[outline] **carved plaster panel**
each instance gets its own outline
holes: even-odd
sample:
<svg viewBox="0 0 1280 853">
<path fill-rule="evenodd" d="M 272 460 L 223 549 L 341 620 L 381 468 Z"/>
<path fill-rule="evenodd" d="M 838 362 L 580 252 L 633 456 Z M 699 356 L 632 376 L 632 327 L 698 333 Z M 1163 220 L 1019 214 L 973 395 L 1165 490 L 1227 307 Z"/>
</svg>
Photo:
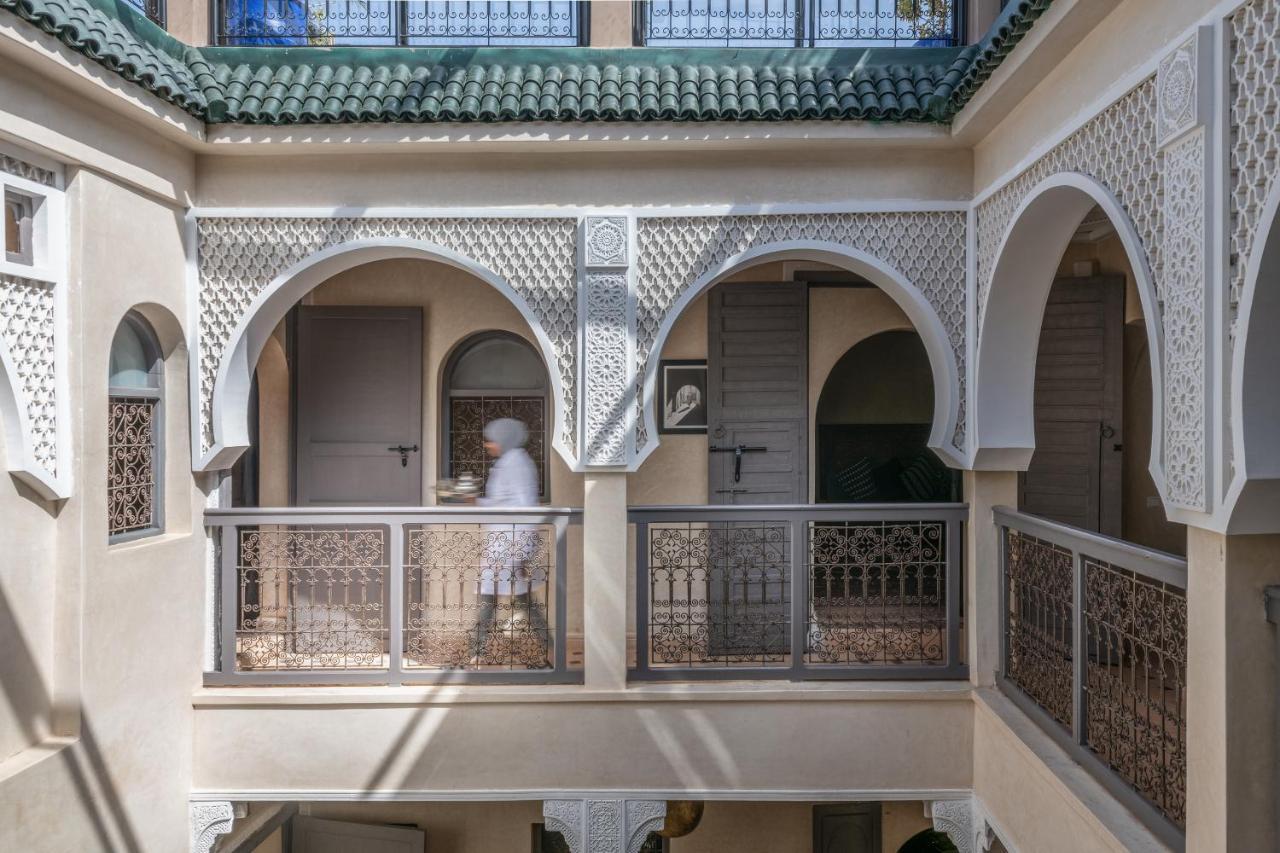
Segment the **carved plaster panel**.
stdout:
<svg viewBox="0 0 1280 853">
<path fill-rule="evenodd" d="M 949 337 L 959 370 L 961 402 L 965 377 L 965 304 L 966 224 L 964 212 L 934 211 L 928 212 L 646 217 L 637 219 L 636 296 L 636 361 L 637 406 L 643 407 L 643 383 L 659 330 L 677 302 L 698 280 L 733 257 L 751 249 L 785 241 L 825 242 L 851 248 L 873 256 L 897 271 L 918 288 L 933 307 Z M 636 447 L 641 449 L 650 441 L 641 408 L 637 410 Z M 956 434 L 957 447 L 963 445 L 964 436 L 962 428 Z"/>
<path fill-rule="evenodd" d="M 628 259 L 628 237 L 625 217 L 588 217 L 585 221 L 585 262 L 587 266 L 626 266 Z"/>
<path fill-rule="evenodd" d="M 1165 480 L 1168 499 L 1178 506 L 1199 511 L 1207 510 L 1206 455 L 1206 284 L 1205 133 L 1201 129 L 1164 149 L 1165 189 L 1164 271 L 1162 324 L 1165 341 L 1163 411 Z"/>
<path fill-rule="evenodd" d="M 560 832 L 572 853 L 638 853 L 650 833 L 662 827 L 666 812 L 666 801 L 655 800 L 587 799 L 583 800 L 549 800 L 543 802 L 543 814 L 547 830 Z"/>
<path fill-rule="evenodd" d="M 1160 236 L 1163 211 L 1160 201 L 1163 190 L 1156 148 L 1156 87 L 1154 78 L 1149 78 L 1084 125 L 976 207 L 977 235 L 978 326 L 981 330 L 999 247 L 1018 209 L 1033 188 L 1048 177 L 1067 171 L 1091 176 L 1110 189 L 1134 224 L 1158 288 L 1161 280 Z"/>
<path fill-rule="evenodd" d="M 949 837 L 959 853 L 977 853 L 976 836 L 973 825 L 974 819 L 972 800 L 947 800 L 931 801 L 929 815 L 932 819 L 935 831 L 945 834 Z"/>
<path fill-rule="evenodd" d="M 0 152 L 0 170 L 19 177 L 50 187 L 57 187 L 57 174 L 52 170 L 37 166 L 11 155 Z"/>
<path fill-rule="evenodd" d="M 191 853 L 211 853 L 218 836 L 231 832 L 234 819 L 234 810 L 231 802 L 192 802 L 189 807 L 191 834 Z"/>
<path fill-rule="evenodd" d="M 55 370 L 55 334 L 54 283 L 0 274 L 0 337 L 12 357 L 24 400 L 32 444 L 31 450 L 34 460 L 53 475 L 57 476 L 57 386 Z M 11 448 L 10 453 L 16 453 L 19 448 Z"/>
<path fill-rule="evenodd" d="M 1194 37 L 1175 49 L 1161 60 L 1157 73 L 1157 143 L 1162 146 L 1201 122 L 1200 99 L 1198 93 L 1199 41 Z"/>
<path fill-rule="evenodd" d="M 588 271 L 585 276 L 584 388 L 586 454 L 583 459 L 585 464 L 605 466 L 622 465 L 627 462 L 627 418 L 632 389 L 629 354 L 629 291 L 626 272 L 608 271 Z"/>
<path fill-rule="evenodd" d="M 548 367 L 558 372 L 565 408 L 561 438 L 565 446 L 574 447 L 576 436 L 577 358 L 577 307 L 575 265 L 577 224 L 573 218 L 290 217 L 286 216 L 254 217 L 198 217 L 200 295 L 199 330 L 201 345 L 200 396 L 205 450 L 211 445 L 211 402 L 214 379 L 233 331 L 242 322 L 251 303 L 275 277 L 321 250 L 352 241 L 385 238 L 418 240 L 461 254 L 506 281 L 533 313 L 553 346 L 556 363 Z"/>
</svg>

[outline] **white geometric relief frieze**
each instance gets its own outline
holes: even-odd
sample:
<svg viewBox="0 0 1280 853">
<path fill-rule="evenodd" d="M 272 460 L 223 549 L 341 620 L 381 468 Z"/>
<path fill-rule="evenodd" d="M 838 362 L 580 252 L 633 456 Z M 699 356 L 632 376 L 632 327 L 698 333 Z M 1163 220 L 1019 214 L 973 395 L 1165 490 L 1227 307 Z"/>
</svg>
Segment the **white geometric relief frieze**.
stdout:
<svg viewBox="0 0 1280 853">
<path fill-rule="evenodd" d="M 585 434 L 587 443 L 585 464 L 607 466 L 626 464 L 628 401 L 631 389 L 630 375 L 628 310 L 629 292 L 626 272 L 590 271 L 585 274 L 586 304 L 584 355 Z"/>
<path fill-rule="evenodd" d="M 14 363 L 25 406 L 31 443 L 30 451 L 33 459 L 52 475 L 57 475 L 57 393 L 55 369 L 55 332 L 54 283 L 10 275 L 0 274 L 0 336 Z M 9 453 L 16 453 L 19 448 L 11 448 Z"/>
<path fill-rule="evenodd" d="M 577 222 L 573 218 L 497 217 L 456 218 L 442 217 L 242 217 L 204 216 L 197 218 L 200 287 L 199 322 L 201 365 L 199 379 L 204 449 L 212 446 L 211 404 L 214 381 L 232 333 L 243 320 L 250 305 L 273 279 L 321 250 L 358 240 L 376 242 L 379 238 L 420 241 L 462 255 L 505 281 L 525 303 L 551 343 L 556 363 L 548 367 L 558 373 L 564 406 L 561 440 L 565 447 L 575 447 L 577 399 L 577 310 L 575 261 Z"/>
<path fill-rule="evenodd" d="M 1190 510 L 1207 510 L 1206 455 L 1206 282 L 1205 135 L 1203 128 L 1168 147 L 1163 153 L 1165 177 L 1163 334 L 1165 341 L 1164 374 L 1164 462 L 1166 490 L 1170 502 Z"/>
<path fill-rule="evenodd" d="M 1199 60 L 1199 40 L 1194 37 L 1176 48 L 1160 61 L 1157 73 L 1157 142 L 1162 146 L 1201 122 L 1198 88 Z"/>
<path fill-rule="evenodd" d="M 622 266 L 627 264 L 628 248 L 626 217 L 587 217 L 585 221 L 586 234 L 585 245 L 585 261 L 587 266 Z"/>
</svg>

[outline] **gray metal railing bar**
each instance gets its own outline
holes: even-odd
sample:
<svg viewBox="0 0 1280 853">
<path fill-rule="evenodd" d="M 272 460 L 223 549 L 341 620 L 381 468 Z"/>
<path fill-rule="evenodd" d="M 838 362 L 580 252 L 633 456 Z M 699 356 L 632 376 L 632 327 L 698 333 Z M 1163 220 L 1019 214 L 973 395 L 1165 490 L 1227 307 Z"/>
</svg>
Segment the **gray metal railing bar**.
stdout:
<svg viewBox="0 0 1280 853">
<path fill-rule="evenodd" d="M 1050 542 L 1088 557 L 1122 567 L 1166 584 L 1185 590 L 1187 583 L 1187 564 L 1184 558 L 1115 538 L 1015 510 L 999 505 L 992 510 L 997 526 L 1015 530 Z"/>
<path fill-rule="evenodd" d="M 438 520 L 454 523 L 473 523 L 473 519 L 479 523 L 496 518 L 512 523 L 551 523 L 558 518 L 568 518 L 573 523 L 580 523 L 584 510 L 574 507 L 486 508 L 467 506 L 443 507 L 288 507 L 266 508 L 210 508 L 205 510 L 205 522 L 207 526 L 271 523 L 269 519 L 280 518 L 296 524 L 331 523 L 337 518 L 367 521 L 392 519 L 404 523 Z"/>
<path fill-rule="evenodd" d="M 968 505 L 961 503 L 927 504 L 898 504 L 747 505 L 670 505 L 636 506 L 628 507 L 628 520 L 632 522 L 682 522 L 726 519 L 736 521 L 779 521 L 797 519 L 812 521 L 878 522 L 889 521 L 964 521 L 967 517 Z"/>
</svg>

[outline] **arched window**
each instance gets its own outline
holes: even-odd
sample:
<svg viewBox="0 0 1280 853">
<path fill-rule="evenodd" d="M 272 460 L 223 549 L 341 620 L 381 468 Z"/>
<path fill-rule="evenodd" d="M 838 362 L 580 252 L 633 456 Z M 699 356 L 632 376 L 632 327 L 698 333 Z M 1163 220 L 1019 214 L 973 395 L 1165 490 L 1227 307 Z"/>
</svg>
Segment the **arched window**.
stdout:
<svg viewBox="0 0 1280 853">
<path fill-rule="evenodd" d="M 446 366 L 445 381 L 446 410 L 444 427 L 446 474 L 453 477 L 469 472 L 484 481 L 492 461 L 484 451 L 483 430 L 486 424 L 499 418 L 509 417 L 522 421 L 528 430 L 527 450 L 539 472 L 540 494 L 546 496 L 547 400 L 548 380 L 546 370 L 537 352 L 522 338 L 506 332 L 489 332 L 476 335 L 460 344 Z"/>
<path fill-rule="evenodd" d="M 119 325 L 112 342 L 109 361 L 108 464 L 108 493 L 109 535 L 114 540 L 133 538 L 160 532 L 162 528 L 161 488 L 162 468 L 160 437 L 163 390 L 162 359 L 156 336 L 147 321 L 131 311 Z"/>
</svg>

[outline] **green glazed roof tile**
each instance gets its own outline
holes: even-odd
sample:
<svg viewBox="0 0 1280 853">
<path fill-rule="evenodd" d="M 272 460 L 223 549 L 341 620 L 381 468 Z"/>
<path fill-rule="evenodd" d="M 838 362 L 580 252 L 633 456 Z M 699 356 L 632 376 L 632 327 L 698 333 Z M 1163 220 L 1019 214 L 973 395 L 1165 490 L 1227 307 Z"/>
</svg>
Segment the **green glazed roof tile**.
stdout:
<svg viewBox="0 0 1280 853">
<path fill-rule="evenodd" d="M 123 0 L 0 0 L 0 6 L 161 98 L 210 123 L 271 124 L 382 122 L 577 122 L 859 120 L 890 122 L 948 122 L 963 107 L 1053 0 L 1012 0 L 980 43 L 962 48 L 797 49 L 551 48 L 190 47 L 174 39 Z"/>
</svg>

